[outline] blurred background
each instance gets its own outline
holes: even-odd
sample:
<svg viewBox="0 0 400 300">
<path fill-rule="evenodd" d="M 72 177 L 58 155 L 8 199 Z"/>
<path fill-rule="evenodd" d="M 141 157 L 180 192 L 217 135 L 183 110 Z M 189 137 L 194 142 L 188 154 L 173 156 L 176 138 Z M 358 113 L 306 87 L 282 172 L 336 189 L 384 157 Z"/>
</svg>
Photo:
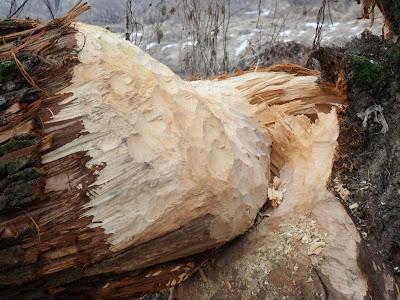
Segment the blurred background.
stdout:
<svg viewBox="0 0 400 300">
<path fill-rule="evenodd" d="M 92 9 L 80 17 L 80 21 L 100 26 L 117 34 L 123 39 L 127 39 L 169 67 L 180 76 L 186 78 L 198 73 L 205 77 L 223 73 L 233 72 L 239 67 L 245 69 L 252 65 L 267 65 L 284 62 L 292 62 L 304 65 L 304 61 L 312 48 L 316 30 L 318 13 L 323 3 L 325 4 L 321 46 L 342 45 L 353 37 L 358 36 L 367 28 L 376 34 L 381 34 L 382 16 L 376 15 L 375 24 L 370 28 L 371 20 L 358 20 L 361 7 L 353 0 L 326 1 L 320 0 L 172 0 L 148 0 L 88 0 Z M 77 0 L 1 0 L 0 5 L 1 17 L 30 18 L 45 22 L 63 15 L 76 4 Z"/>
</svg>

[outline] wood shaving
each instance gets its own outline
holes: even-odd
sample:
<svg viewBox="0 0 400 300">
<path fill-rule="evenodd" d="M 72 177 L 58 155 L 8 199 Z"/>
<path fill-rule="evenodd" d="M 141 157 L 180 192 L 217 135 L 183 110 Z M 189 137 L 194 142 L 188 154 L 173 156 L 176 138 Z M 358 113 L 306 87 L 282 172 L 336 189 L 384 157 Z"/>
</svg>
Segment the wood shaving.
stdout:
<svg viewBox="0 0 400 300">
<path fill-rule="evenodd" d="M 313 243 L 312 243 L 308 252 L 308 255 L 319 255 L 321 253 L 325 246 L 325 243 L 323 242 L 315 242 Z"/>
<path fill-rule="evenodd" d="M 283 199 L 283 193 L 285 191 L 281 189 L 281 183 L 278 177 L 276 176 L 275 176 L 272 183 L 268 189 L 268 198 L 271 202 L 272 207 L 276 207 L 281 204 L 281 203 Z"/>
</svg>

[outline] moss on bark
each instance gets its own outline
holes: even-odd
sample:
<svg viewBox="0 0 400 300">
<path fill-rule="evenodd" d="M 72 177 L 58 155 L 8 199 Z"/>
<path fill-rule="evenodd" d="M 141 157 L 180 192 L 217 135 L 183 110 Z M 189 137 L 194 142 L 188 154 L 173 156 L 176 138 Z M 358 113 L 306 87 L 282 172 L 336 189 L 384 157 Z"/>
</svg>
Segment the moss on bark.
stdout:
<svg viewBox="0 0 400 300">
<path fill-rule="evenodd" d="M 0 145 L 0 157 L 17 150 L 25 148 L 31 146 L 35 144 L 33 137 L 29 136 L 21 136 L 19 137 L 13 138 L 7 141 Z"/>
<path fill-rule="evenodd" d="M 14 60 L 5 60 L 0 63 L 0 84 L 4 83 L 10 80 L 17 74 L 18 70 L 18 68 Z"/>
<path fill-rule="evenodd" d="M 34 188 L 36 184 L 41 178 L 41 174 L 35 169 L 35 163 L 30 155 L 26 155 L 15 159 L 4 161 L 0 163 L 0 189 L 2 192 L 0 195 L 0 211 L 7 208 L 19 206 L 31 200 Z"/>
</svg>

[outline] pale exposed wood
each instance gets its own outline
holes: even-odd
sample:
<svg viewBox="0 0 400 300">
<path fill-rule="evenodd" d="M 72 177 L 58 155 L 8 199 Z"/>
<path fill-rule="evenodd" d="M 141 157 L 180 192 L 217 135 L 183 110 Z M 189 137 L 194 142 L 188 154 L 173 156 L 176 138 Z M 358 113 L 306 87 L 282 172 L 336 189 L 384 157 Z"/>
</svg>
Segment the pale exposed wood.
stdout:
<svg viewBox="0 0 400 300">
<path fill-rule="evenodd" d="M 246 231 L 251 225 L 259 209 L 264 205 L 269 177 L 269 140 L 265 133 L 259 131 L 249 119 L 239 113 L 234 120 L 228 115 L 224 116 L 219 103 L 209 103 L 213 99 L 203 99 L 189 84 L 181 80 L 168 69 L 134 47 L 106 31 L 89 25 L 75 24 L 76 28 L 83 34 L 78 36 L 78 47 L 86 45 L 78 55 L 81 63 L 75 68 L 71 86 L 61 92 L 73 92 L 73 96 L 63 101 L 65 106 L 45 123 L 45 127 L 75 119 L 82 119 L 84 135 L 42 156 L 43 166 L 79 151 L 86 151 L 90 159 L 86 166 L 104 165 L 97 180 L 90 185 L 97 187 L 84 207 L 88 209 L 83 215 L 94 216 L 92 227 L 101 227 L 109 236 L 110 250 L 116 252 L 142 244 L 184 227 L 192 221 L 207 215 L 210 223 L 204 246 L 199 242 L 181 252 L 182 257 L 206 250 L 211 246 L 223 243 Z M 241 144 L 242 136 L 253 136 L 244 149 Z M 58 183 L 49 190 L 55 191 L 66 188 Z"/>
<path fill-rule="evenodd" d="M 286 162 L 280 172 L 280 186 L 284 196 L 281 205 L 266 210 L 263 220 L 233 244 L 224 248 L 205 274 L 208 279 L 208 283 L 202 283 L 199 276 L 193 278 L 179 286 L 175 292 L 177 299 L 212 299 L 217 296 L 223 299 L 281 299 L 285 297 L 291 299 L 366 299 L 373 295 L 378 299 L 399 299 L 400 281 L 393 276 L 384 264 L 370 253 L 351 219 L 340 202 L 325 186 L 331 174 L 339 128 L 335 111 L 328 114 L 319 113 L 317 122 L 313 124 L 303 116 L 285 116 L 276 122 L 269 130 Z M 224 284 L 224 280 L 229 280 L 231 288 L 227 290 Z M 375 281 L 385 283 L 378 286 Z"/>
<path fill-rule="evenodd" d="M 266 201 L 269 178 L 269 146 L 271 142 L 263 125 L 273 123 L 277 115 L 286 113 L 293 114 L 306 111 L 315 114 L 314 104 L 338 103 L 343 102 L 333 91 L 329 93 L 315 83 L 315 77 L 275 72 L 250 73 L 222 81 L 207 81 L 190 84 L 182 81 L 168 69 L 125 41 L 119 40 L 108 31 L 84 24 L 75 24 L 77 30 L 83 34 L 78 37 L 78 47 L 86 45 L 78 55 L 81 63 L 75 68 L 71 86 L 61 92 L 73 92 L 73 96 L 63 101 L 64 107 L 47 122 L 48 126 L 74 119 L 82 119 L 84 135 L 42 156 L 44 165 L 80 151 L 87 151 L 90 158 L 86 166 L 103 165 L 104 169 L 99 174 L 99 178 L 90 186 L 97 186 L 85 208 L 89 208 L 84 215 L 94 217 L 92 227 L 101 227 L 109 236 L 110 250 L 116 252 L 151 241 L 185 226 L 194 220 L 207 216 L 210 226 L 203 246 L 201 240 L 193 246 L 177 252 L 181 256 L 187 256 L 225 242 L 246 231 L 253 223 L 257 213 Z M 294 91 L 299 85 L 302 89 L 305 101 Z M 63 188 L 59 181 L 49 189 L 55 191 Z M 276 96 L 273 102 L 265 94 L 266 89 Z M 252 103 L 255 98 L 263 100 L 258 103 Z"/>
</svg>

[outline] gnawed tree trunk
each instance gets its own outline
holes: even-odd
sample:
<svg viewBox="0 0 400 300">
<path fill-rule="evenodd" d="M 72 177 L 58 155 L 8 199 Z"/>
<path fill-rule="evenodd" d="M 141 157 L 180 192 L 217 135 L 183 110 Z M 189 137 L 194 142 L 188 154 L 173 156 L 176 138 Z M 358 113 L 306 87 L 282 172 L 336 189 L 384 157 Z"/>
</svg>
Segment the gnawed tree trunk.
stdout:
<svg viewBox="0 0 400 300">
<path fill-rule="evenodd" d="M 336 141 L 339 131 L 335 114 L 324 115 L 320 113 L 318 122 L 314 124 L 295 124 L 292 118 L 286 119 L 290 127 L 280 127 L 274 134 L 286 136 L 283 157 L 285 164 L 281 170 L 280 183 L 283 187 L 283 202 L 276 208 L 271 207 L 261 214 L 262 220 L 243 236 L 226 246 L 222 247 L 212 263 L 203 268 L 202 273 L 193 277 L 176 288 L 174 295 L 177 299 L 321 299 L 399 299 L 400 283 L 385 263 L 369 249 L 357 230 L 355 225 L 335 193 L 327 190 L 326 184 L 330 176 L 335 153 Z M 334 184 L 338 194 L 347 197 L 348 191 L 339 184 Z"/>
<path fill-rule="evenodd" d="M 326 186 L 332 168 L 339 130 L 337 109 L 346 104 L 341 79 L 335 85 L 317 82 L 319 73 L 292 65 L 282 65 L 230 77 L 192 83 L 183 81 L 168 69 L 134 46 L 103 29 L 79 23 L 70 24 L 72 19 L 88 7 L 79 3 L 69 14 L 46 25 L 24 21 L 26 25 L 5 26 L 0 47 L 2 95 L 1 101 L 0 154 L 1 189 L 0 208 L 0 297 L 13 299 L 30 298 L 108 298 L 131 297 L 177 285 L 188 278 L 214 256 L 211 250 L 248 231 L 260 216 L 259 212 L 267 203 L 280 206 L 242 239 L 255 235 L 261 246 L 286 250 L 270 258 L 273 269 L 290 264 L 302 274 L 310 270 L 329 279 L 304 288 L 304 295 L 310 296 L 324 288 L 348 295 L 367 293 L 369 273 L 373 267 L 356 263 L 370 254 L 356 244 L 362 242 L 352 222 Z M 344 285 L 333 266 L 337 267 L 356 283 L 347 289 L 340 289 Z M 389 292 L 395 285 L 393 278 L 377 265 L 379 275 L 392 285 L 384 290 Z M 325 253 L 330 260 L 324 266 L 320 259 Z M 308 277 L 300 277 L 299 282 L 306 286 Z M 289 291 L 276 289 L 278 295 L 286 295 Z M 343 240 L 338 236 L 342 227 L 344 234 Z M 337 259 L 345 262 L 333 265 Z M 347 274 L 344 265 L 351 269 Z"/>
</svg>

